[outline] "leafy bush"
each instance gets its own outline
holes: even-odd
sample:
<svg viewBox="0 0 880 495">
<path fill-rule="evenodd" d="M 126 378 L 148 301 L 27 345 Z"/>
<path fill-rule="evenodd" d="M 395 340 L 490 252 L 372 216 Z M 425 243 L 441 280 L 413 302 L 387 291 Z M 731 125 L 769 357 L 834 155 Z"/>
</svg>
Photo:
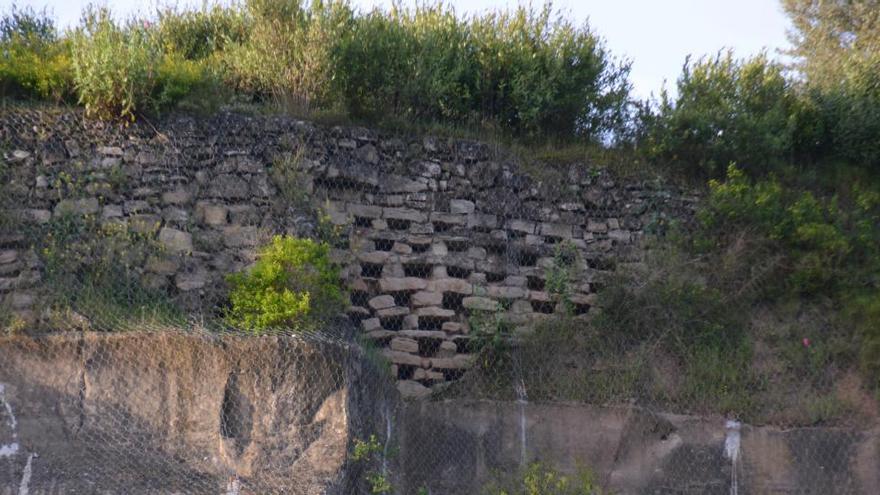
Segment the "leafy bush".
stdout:
<svg viewBox="0 0 880 495">
<path fill-rule="evenodd" d="M 44 12 L 36 12 L 29 9 L 19 10 L 14 7 L 0 19 L 0 96 L 60 100 L 71 94 L 71 85 L 69 46 L 57 39 L 54 23 Z"/>
<path fill-rule="evenodd" d="M 145 106 L 153 90 L 158 66 L 161 59 L 161 53 L 154 37 L 146 25 L 129 24 L 125 27 L 117 26 L 106 7 L 98 10 L 90 9 L 85 12 L 82 26 L 73 33 L 72 38 L 74 79 L 80 103 L 84 105 L 87 115 L 110 119 L 115 118 L 134 119 L 134 113 Z"/>
<path fill-rule="evenodd" d="M 174 55 L 166 55 L 156 69 L 155 84 L 149 99 L 145 104 L 151 111 L 160 112 L 168 108 L 185 107 L 190 110 L 203 111 L 209 111 L 217 107 L 224 97 L 225 91 L 216 75 L 208 64 L 200 60 L 187 60 Z"/>
<path fill-rule="evenodd" d="M 230 295 L 231 308 L 226 319 L 232 324 L 254 332 L 260 332 L 272 328 L 288 327 L 298 330 L 310 330 L 336 316 L 342 304 L 338 270 L 329 260 L 329 246 L 311 240 L 276 235 L 271 243 L 262 249 L 256 263 L 249 271 L 230 275 L 228 280 L 232 288 Z"/>
<path fill-rule="evenodd" d="M 770 62 L 763 54 L 747 60 L 735 60 L 730 51 L 714 58 L 700 59 L 696 63 L 686 62 L 677 83 L 678 94 L 673 102 L 664 90 L 657 114 L 647 116 L 643 149 L 650 157 L 705 176 L 720 176 L 729 164 L 734 162 L 749 170 L 764 171 L 788 158 L 791 152 L 798 104 L 788 81 L 783 77 L 783 66 Z"/>
<path fill-rule="evenodd" d="M 246 42 L 249 37 L 250 23 L 241 9 L 216 5 L 206 6 L 199 10 L 189 10 L 179 11 L 169 8 L 158 13 L 158 35 L 165 53 L 187 60 L 201 60 L 206 59 L 230 46 Z"/>
<path fill-rule="evenodd" d="M 231 82 L 239 91 L 260 96 L 270 96 L 285 102 L 292 103 L 305 107 L 325 101 L 334 72 L 330 53 L 343 35 L 353 13 L 346 3 L 334 0 L 325 3 L 316 1 L 309 7 L 303 7 L 301 0 L 286 0 L 279 2 L 268 0 L 249 0 L 247 4 L 247 15 L 252 19 L 248 39 L 242 44 L 231 46 L 223 55 L 222 60 Z"/>
</svg>

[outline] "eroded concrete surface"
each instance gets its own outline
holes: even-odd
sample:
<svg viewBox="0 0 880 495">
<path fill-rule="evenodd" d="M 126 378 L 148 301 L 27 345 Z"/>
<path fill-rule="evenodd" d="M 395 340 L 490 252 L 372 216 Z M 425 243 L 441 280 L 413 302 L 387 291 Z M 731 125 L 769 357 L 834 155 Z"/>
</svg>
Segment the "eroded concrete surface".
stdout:
<svg viewBox="0 0 880 495">
<path fill-rule="evenodd" d="M 880 494 L 880 431 L 812 428 L 790 430 L 742 425 L 722 419 L 650 413 L 633 407 L 612 408 L 581 405 L 541 405 L 458 400 L 454 401 L 409 403 L 403 413 L 401 452 L 404 492 L 413 493 L 425 486 L 431 494 L 480 493 L 480 489 L 495 476 L 515 473 L 522 464 L 522 438 L 526 439 L 526 462 L 542 461 L 570 474 L 588 466 L 604 487 L 617 494 Z M 524 418 L 525 434 L 520 430 Z"/>
<path fill-rule="evenodd" d="M 346 492 L 346 456 L 353 433 L 364 421 L 354 421 L 349 412 L 356 408 L 348 388 L 352 375 L 341 347 L 280 337 L 249 338 L 190 336 L 175 334 L 87 334 L 78 337 L 8 338 L 0 340 L 0 495 L 72 493 L 285 493 L 310 494 Z"/>
<path fill-rule="evenodd" d="M 364 481 L 365 467 L 347 458 L 355 440 L 378 434 L 396 493 L 442 495 L 477 494 L 494 476 L 512 476 L 525 464 L 540 460 L 567 474 L 588 466 L 603 486 L 618 494 L 880 494 L 880 430 L 869 425 L 862 429 L 813 428 L 789 430 L 743 425 L 720 418 L 654 414 L 637 408 L 460 400 L 399 402 L 384 371 L 367 371 L 342 345 L 279 337 L 245 338 L 174 334 L 84 334 L 43 337 L 3 337 L 0 345 L 0 495 L 91 493 L 201 493 L 231 495 L 286 493 L 307 495 L 369 493 Z"/>
</svg>

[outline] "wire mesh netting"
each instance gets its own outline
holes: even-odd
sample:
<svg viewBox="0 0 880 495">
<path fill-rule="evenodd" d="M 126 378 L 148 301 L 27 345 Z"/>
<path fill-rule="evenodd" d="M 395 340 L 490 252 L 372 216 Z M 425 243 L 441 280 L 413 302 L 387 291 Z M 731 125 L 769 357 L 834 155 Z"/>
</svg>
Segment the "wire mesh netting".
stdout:
<svg viewBox="0 0 880 495">
<path fill-rule="evenodd" d="M 623 175 L 583 159 L 556 167 L 522 163 L 499 147 L 458 139 L 380 133 L 361 128 L 324 127 L 285 117 L 179 117 L 121 127 L 85 121 L 77 111 L 15 110 L 0 115 L 3 184 L 0 223 L 0 433 L 0 493 L 492 493 L 873 493 L 880 484 L 877 402 L 848 356 L 853 346 L 821 303 L 790 310 L 768 303 L 787 267 L 766 244 L 743 236 L 712 250 L 695 250 L 693 241 L 708 237 L 697 218 L 703 194 L 653 176 Z"/>
</svg>

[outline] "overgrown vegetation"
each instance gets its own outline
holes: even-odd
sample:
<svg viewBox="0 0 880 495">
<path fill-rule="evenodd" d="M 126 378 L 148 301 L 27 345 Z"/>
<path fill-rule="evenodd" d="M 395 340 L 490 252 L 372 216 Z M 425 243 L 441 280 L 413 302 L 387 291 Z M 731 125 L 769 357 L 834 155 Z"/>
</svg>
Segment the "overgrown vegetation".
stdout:
<svg viewBox="0 0 880 495">
<path fill-rule="evenodd" d="M 262 332 L 272 329 L 288 328 L 298 331 L 316 330 L 320 324 L 332 321 L 341 311 L 343 297 L 339 285 L 338 269 L 329 260 L 329 246 L 312 240 L 283 236 L 275 236 L 270 244 L 261 249 L 257 262 L 248 272 L 230 274 L 227 279 L 231 286 L 230 297 L 231 306 L 226 317 L 230 324 L 255 332 Z"/>
<path fill-rule="evenodd" d="M 167 324 L 183 321 L 182 315 L 164 291 L 150 288 L 143 283 L 140 270 L 150 256 L 161 256 L 162 248 L 152 236 L 131 229 L 121 223 L 103 222 L 89 215 L 62 214 L 54 217 L 30 236 L 35 242 L 34 248 L 44 266 L 45 286 L 49 293 L 45 294 L 52 309 L 52 318 L 61 318 L 64 325 L 58 326 L 85 329 L 110 327 L 123 329 L 143 326 Z"/>
</svg>

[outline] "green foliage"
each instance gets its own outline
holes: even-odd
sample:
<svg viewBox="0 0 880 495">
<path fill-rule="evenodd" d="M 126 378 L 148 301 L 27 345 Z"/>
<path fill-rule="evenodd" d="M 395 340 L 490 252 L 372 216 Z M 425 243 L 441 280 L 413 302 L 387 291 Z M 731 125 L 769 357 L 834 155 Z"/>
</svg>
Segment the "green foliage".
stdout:
<svg viewBox="0 0 880 495">
<path fill-rule="evenodd" d="M 240 91 L 253 95 L 274 97 L 282 102 L 302 108 L 328 101 L 330 82 L 335 75 L 331 55 L 334 47 L 344 35 L 353 13 L 347 3 L 331 0 L 326 3 L 317 0 L 306 8 L 301 0 L 285 0 L 280 2 L 268 0 L 249 0 L 246 12 L 251 20 L 249 37 L 244 43 L 233 45 L 223 52 L 222 63 L 231 84 Z"/>
<path fill-rule="evenodd" d="M 288 327 L 300 331 L 311 330 L 334 317 L 341 307 L 342 301 L 338 270 L 329 260 L 329 246 L 311 240 L 276 235 L 271 243 L 262 249 L 255 265 L 247 272 L 228 275 L 228 281 L 232 288 L 230 294 L 231 307 L 226 318 L 232 324 L 254 332 L 261 332 L 274 328 Z"/>
<path fill-rule="evenodd" d="M 377 437 L 373 434 L 365 441 L 360 439 L 356 439 L 351 458 L 354 462 L 365 464 L 375 464 L 380 460 L 380 456 L 383 451 L 383 447 L 378 441 Z M 392 493 L 393 488 L 386 473 L 373 470 L 368 470 L 365 475 L 365 479 L 370 487 L 370 493 L 376 495 Z"/>
<path fill-rule="evenodd" d="M 15 6 L 0 19 L 0 97 L 10 97 L 61 100 L 71 93 L 71 75 L 69 49 L 66 42 L 57 39 L 54 23 L 44 11 L 36 12 L 30 9 L 18 10 Z"/>
<path fill-rule="evenodd" d="M 489 483 L 481 492 L 485 495 L 600 495 L 604 492 L 600 487 L 592 470 L 585 468 L 580 468 L 572 475 L 563 474 L 545 463 L 535 462 L 527 466 L 513 477 Z"/>
<path fill-rule="evenodd" d="M 546 284 L 546 290 L 558 302 L 562 303 L 566 313 L 571 314 L 573 310 L 573 306 L 571 302 L 572 286 L 577 279 L 578 274 L 578 252 L 576 247 L 570 241 L 566 240 L 556 245 L 554 252 L 553 263 L 547 273 Z"/>
<path fill-rule="evenodd" d="M 783 66 L 769 61 L 765 54 L 744 60 L 735 60 L 730 51 L 712 58 L 699 59 L 696 63 L 686 62 L 677 83 L 678 95 L 673 102 L 664 90 L 657 114 L 645 115 L 644 152 L 654 159 L 706 176 L 718 176 L 732 161 L 754 172 L 766 170 L 788 158 L 792 145 L 796 121 L 797 102 L 783 74 Z"/>
<path fill-rule="evenodd" d="M 709 244 L 717 246 L 730 240 L 728 234 L 746 228 L 756 235 L 778 244 L 788 260 L 790 285 L 798 292 L 805 293 L 825 292 L 829 293 L 863 279 L 858 273 L 852 273 L 852 269 L 858 266 L 857 271 L 863 272 L 866 262 L 872 270 L 876 270 L 876 258 L 880 253 L 877 242 L 877 222 L 880 206 L 877 193 L 855 187 L 850 193 L 855 196 L 854 204 L 846 208 L 841 208 L 837 197 L 822 199 L 810 192 L 784 186 L 778 179 L 772 178 L 753 182 L 738 168 L 730 166 L 725 182 L 710 181 L 710 193 L 706 206 L 698 215 Z"/>
<path fill-rule="evenodd" d="M 109 119 L 134 119 L 135 112 L 143 108 L 154 88 L 157 70 L 161 59 L 161 50 L 146 25 L 131 23 L 125 27 L 118 26 L 106 8 L 97 9 L 91 8 L 84 12 L 82 26 L 71 35 L 74 79 L 80 103 L 84 105 L 87 115 Z"/>
<path fill-rule="evenodd" d="M 171 8 L 167 8 L 159 12 L 157 25 L 163 51 L 167 54 L 176 56 L 184 60 L 203 60 L 213 56 L 218 52 L 222 52 L 225 48 L 246 42 L 249 37 L 250 23 L 243 10 L 214 4 L 205 6 L 200 10 L 185 10 L 181 11 Z"/>
<path fill-rule="evenodd" d="M 156 112 L 179 107 L 202 112 L 209 111 L 217 107 L 224 96 L 225 90 L 222 86 L 220 80 L 209 65 L 203 61 L 185 59 L 175 55 L 166 55 L 156 69 L 155 84 L 149 99 L 145 104 L 150 109 Z"/>
</svg>

